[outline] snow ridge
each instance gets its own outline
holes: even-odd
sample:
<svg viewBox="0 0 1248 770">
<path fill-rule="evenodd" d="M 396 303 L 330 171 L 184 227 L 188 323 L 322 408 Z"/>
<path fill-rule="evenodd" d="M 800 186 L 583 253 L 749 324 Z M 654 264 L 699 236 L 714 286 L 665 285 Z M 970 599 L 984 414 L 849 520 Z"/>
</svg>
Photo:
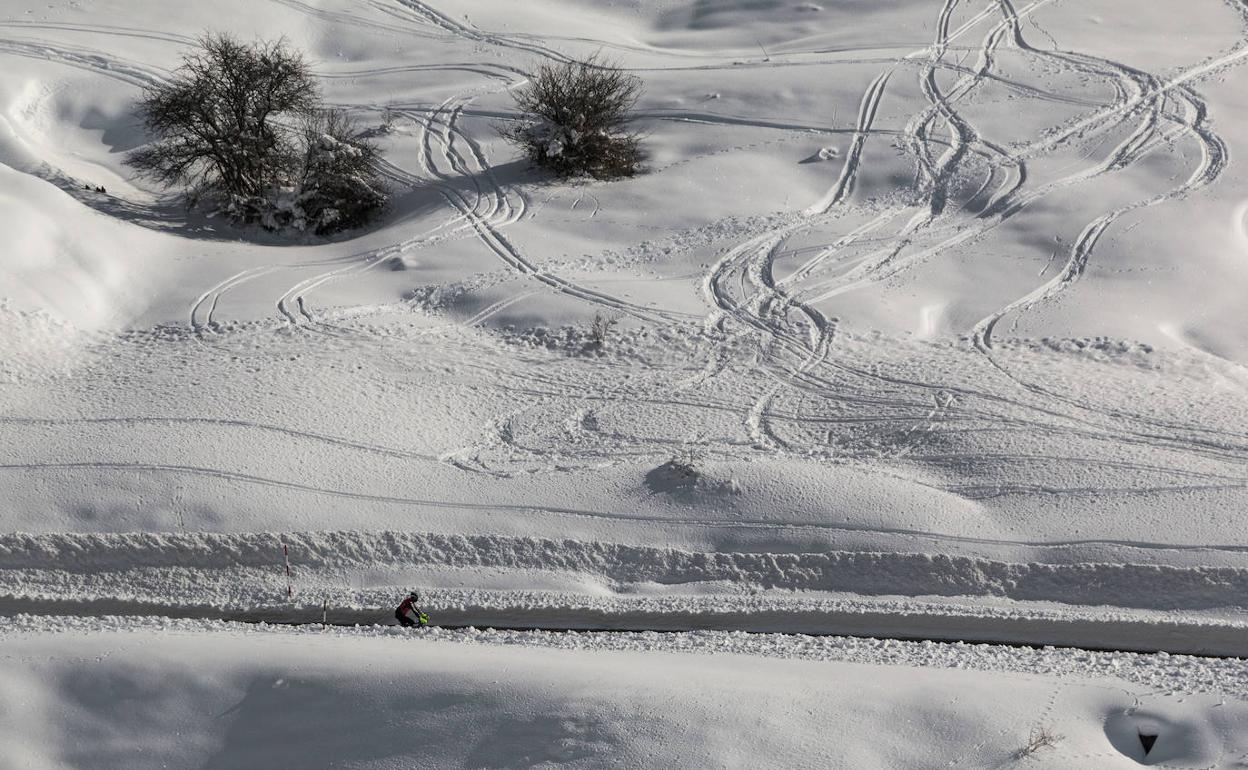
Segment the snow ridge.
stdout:
<svg viewBox="0 0 1248 770">
<path fill-rule="evenodd" d="M 537 570 L 590 577 L 618 588 L 641 584 L 673 586 L 723 582 L 740 588 L 848 592 L 865 595 L 1002 597 L 1015 600 L 1146 609 L 1244 608 L 1248 589 L 1248 570 L 1235 567 L 1180 566 L 1115 563 L 1016 563 L 976 557 L 921 553 L 840 551 L 793 553 L 704 552 L 611 543 L 529 537 L 350 531 L 346 532 L 242 533 L 0 534 L 0 591 L 20 597 L 32 571 L 73 574 L 167 570 L 211 572 L 265 570 L 281 564 L 282 544 L 289 549 L 291 565 L 306 576 L 321 572 L 321 583 L 354 569 L 387 570 L 426 568 Z"/>
</svg>

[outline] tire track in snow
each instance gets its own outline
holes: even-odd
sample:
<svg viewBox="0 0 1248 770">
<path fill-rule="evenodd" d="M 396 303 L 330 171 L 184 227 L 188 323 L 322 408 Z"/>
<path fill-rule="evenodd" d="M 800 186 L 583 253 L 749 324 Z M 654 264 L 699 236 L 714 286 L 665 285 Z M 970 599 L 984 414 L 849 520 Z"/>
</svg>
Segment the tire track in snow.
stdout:
<svg viewBox="0 0 1248 770">
<path fill-rule="evenodd" d="M 886 87 L 894 72 L 892 68 L 878 75 L 868 87 L 860 104 L 853 138 L 838 180 L 823 198 L 810 206 L 805 212 L 809 215 L 822 214 L 844 201 L 852 191 L 861 162 L 862 155 Z"/>
<path fill-rule="evenodd" d="M 432 228 L 393 244 L 352 255 L 311 262 L 279 264 L 248 269 L 227 279 L 199 297 L 191 308 L 191 324 L 194 329 L 213 328 L 213 316 L 222 296 L 228 291 L 244 283 L 284 269 L 303 269 L 320 266 L 335 266 L 330 270 L 316 274 L 297 283 L 279 297 L 276 304 L 277 311 L 293 326 L 302 325 L 301 318 L 325 331 L 326 324 L 316 319 L 308 309 L 305 296 L 314 289 L 335 281 L 354 277 L 376 268 L 417 248 L 425 247 L 473 230 L 472 222 L 461 212 Z M 377 170 L 383 177 L 411 189 L 417 189 L 425 183 L 424 179 L 408 173 L 386 160 L 378 159 Z M 427 120 L 420 122 L 422 129 L 421 141 L 427 157 L 432 157 L 432 145 L 428 134 L 437 118 L 436 113 Z M 487 202 L 477 182 L 477 208 Z M 482 70 L 492 79 L 504 78 L 497 70 Z M 197 317 L 206 304 L 208 309 L 202 323 Z M 500 190 L 497 196 L 506 199 Z M 491 210 L 486 216 L 494 215 Z"/>
<path fill-rule="evenodd" d="M 1022 311 L 1055 297 L 1073 285 L 1083 274 L 1095 246 L 1106 230 L 1125 214 L 1171 201 L 1213 183 L 1227 166 L 1228 155 L 1225 143 L 1206 126 L 1207 111 L 1205 105 L 1191 91 L 1181 91 L 1180 95 L 1185 101 L 1189 118 L 1178 132 L 1158 136 L 1156 132 L 1156 111 L 1098 167 L 1094 176 L 1126 168 L 1153 148 L 1165 143 L 1178 134 L 1191 133 L 1199 139 L 1202 155 L 1201 162 L 1182 185 L 1149 198 L 1121 206 L 1099 217 L 1086 227 L 1073 245 L 1066 265 L 1055 277 L 1031 292 L 977 323 L 972 332 L 974 342 L 979 349 L 987 353 L 992 347 L 992 331 L 1004 315 Z M 1157 103 L 1166 97 L 1167 86 L 1160 85 L 1153 89 Z M 1026 205 L 1020 201 L 1014 205 Z"/>
<path fill-rule="evenodd" d="M 1081 172 L 1027 194 L 1022 200 L 1011 200 L 1011 196 L 999 197 L 980 217 L 1016 214 L 1024 206 L 1056 190 L 1126 167 L 1122 161 L 1124 157 L 1137 157 L 1142 152 L 1161 143 L 1157 140 L 1144 147 L 1137 146 L 1137 138 L 1133 137 L 1126 142 L 1101 166 L 1089 172 Z M 842 281 L 839 286 L 810 297 L 807 301 L 817 302 L 859 287 L 871 281 L 894 274 L 902 267 L 897 265 L 887 272 L 879 273 L 891 260 L 891 254 L 859 270 L 856 280 L 848 283 Z M 1051 147 L 1087 128 L 1091 121 L 1085 120 L 1051 138 L 1035 143 L 1025 150 L 1014 154 L 1013 159 L 1019 161 L 1033 154 L 1040 148 Z M 1145 85 L 1138 89 L 1137 95 L 1102 111 L 1102 115 L 1110 117 L 1132 106 L 1138 106 L 1146 94 L 1160 94 L 1166 90 L 1162 85 L 1154 85 L 1150 88 Z M 979 236 L 977 233 L 964 232 L 931 248 L 907 260 L 907 264 Z M 1148 83 L 1147 77 L 1135 71 L 1128 71 L 1124 78 L 1138 77 Z M 1146 124 L 1141 130 L 1146 133 L 1151 131 L 1151 124 Z M 1151 114 L 1148 120 L 1155 124 L 1156 114 Z"/>
<path fill-rule="evenodd" d="M 863 258 L 863 264 L 832 281 L 833 287 L 816 292 L 821 283 L 804 289 L 799 296 L 803 304 L 817 303 L 897 274 L 901 269 L 958 245 L 964 245 L 981 237 L 993 228 L 979 222 L 973 230 L 958 226 L 952 236 L 902 260 L 897 258 L 911 243 L 911 236 L 919 230 L 930 227 L 943 211 L 949 185 L 955 177 L 967 147 L 977 147 L 993 164 L 993 168 L 1007 166 L 1012 169 L 1013 183 L 1006 182 L 993 199 L 998 200 L 1018 193 L 1027 177 L 1024 156 L 983 139 L 952 107 L 953 102 L 968 94 L 982 82 L 992 65 L 994 52 L 1001 44 L 1007 31 L 1016 28 L 1018 16 L 1011 6 L 1002 5 L 1003 17 L 986 35 L 979 50 L 979 62 L 954 87 L 947 96 L 941 92 L 935 78 L 935 68 L 924 68 L 921 85 L 932 106 L 917 115 L 905 133 L 922 170 L 928 133 L 925 127 L 939 113 L 953 131 L 954 137 L 939 169 L 932 168 L 926 196 L 930 212 L 911 219 L 892 245 Z M 806 276 L 835 250 L 830 250 L 803 266 L 802 275 Z M 1046 194 L 1084 179 L 1077 174 L 1047 190 Z M 1022 14 L 1029 14 L 1048 3 L 1039 1 L 1028 6 Z M 1097 69 L 1097 73 L 1110 78 L 1113 73 Z M 1027 202 L 1038 199 L 1039 193 Z"/>
</svg>

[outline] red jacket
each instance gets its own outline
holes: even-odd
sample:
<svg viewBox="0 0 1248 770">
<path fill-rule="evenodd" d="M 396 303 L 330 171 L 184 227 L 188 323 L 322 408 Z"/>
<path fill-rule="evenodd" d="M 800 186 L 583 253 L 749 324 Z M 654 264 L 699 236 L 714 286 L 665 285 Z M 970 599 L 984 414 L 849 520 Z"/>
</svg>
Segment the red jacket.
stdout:
<svg viewBox="0 0 1248 770">
<path fill-rule="evenodd" d="M 420 609 L 416 607 L 411 597 L 406 597 L 397 609 L 397 613 L 410 617 L 414 621 L 419 622 Z"/>
</svg>

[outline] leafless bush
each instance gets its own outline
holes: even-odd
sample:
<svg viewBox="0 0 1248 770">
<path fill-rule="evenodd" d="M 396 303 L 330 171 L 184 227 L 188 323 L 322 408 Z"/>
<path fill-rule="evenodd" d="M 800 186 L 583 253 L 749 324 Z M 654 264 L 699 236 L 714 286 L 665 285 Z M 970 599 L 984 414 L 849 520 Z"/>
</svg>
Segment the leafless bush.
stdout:
<svg viewBox="0 0 1248 770">
<path fill-rule="evenodd" d="M 394 108 L 390 106 L 386 106 L 382 111 L 381 116 L 380 132 L 384 134 L 388 134 L 392 132 L 398 119 L 398 114 Z"/>
<path fill-rule="evenodd" d="M 516 104 L 523 117 L 518 123 L 499 126 L 500 134 L 523 150 L 534 165 L 547 169 L 562 177 L 588 176 L 604 179 L 632 176 L 638 172 L 643 158 L 638 134 L 627 129 L 628 115 L 642 93 L 642 81 L 596 56 L 583 61 L 542 64 L 529 83 L 515 94 Z"/>
<path fill-rule="evenodd" d="M 672 472 L 679 477 L 694 482 L 698 481 L 702 475 L 701 468 L 703 457 L 696 449 L 687 446 L 682 448 L 668 460 L 667 465 Z"/>
<path fill-rule="evenodd" d="M 167 185 L 182 184 L 213 188 L 232 195 L 259 195 L 268 187 L 281 180 L 295 151 L 278 124 L 279 119 L 302 115 L 318 103 L 317 87 L 302 55 L 289 49 L 282 41 L 246 45 L 227 35 L 208 35 L 200 39 L 198 49 L 184 55 L 182 67 L 170 81 L 148 89 L 139 107 L 146 127 L 157 140 L 131 153 L 126 161 L 147 176 Z"/>
<path fill-rule="evenodd" d="M 1034 755 L 1043 749 L 1056 747 L 1065 737 L 1054 732 L 1050 728 L 1042 726 L 1032 728 L 1027 744 L 1016 753 L 1017 758 L 1026 758 Z"/>
<path fill-rule="evenodd" d="M 385 205 L 385 192 L 371 168 L 377 150 L 361 138 L 345 114 L 321 110 L 318 87 L 302 54 L 281 40 L 246 44 L 222 33 L 203 36 L 171 80 L 148 89 L 138 107 L 152 142 L 130 153 L 126 162 L 142 174 L 166 186 L 186 185 L 190 200 L 209 202 L 241 223 L 257 223 L 269 228 L 304 227 L 325 233 L 358 225 Z M 344 199 L 353 193 L 362 196 L 347 206 Z M 312 204 L 312 214 L 302 210 L 304 204 Z"/>
<path fill-rule="evenodd" d="M 588 347 L 597 350 L 601 350 L 605 348 L 611 329 L 618 323 L 619 319 L 615 317 L 605 316 L 600 312 L 596 312 L 591 322 L 588 340 Z"/>
<path fill-rule="evenodd" d="M 345 112 L 338 110 L 321 110 L 308 115 L 303 122 L 303 155 L 297 187 L 297 207 L 305 218 L 307 226 L 321 234 L 361 226 L 375 217 L 388 202 L 388 191 L 374 170 L 378 152 L 376 144 L 366 138 L 358 124 Z"/>
</svg>

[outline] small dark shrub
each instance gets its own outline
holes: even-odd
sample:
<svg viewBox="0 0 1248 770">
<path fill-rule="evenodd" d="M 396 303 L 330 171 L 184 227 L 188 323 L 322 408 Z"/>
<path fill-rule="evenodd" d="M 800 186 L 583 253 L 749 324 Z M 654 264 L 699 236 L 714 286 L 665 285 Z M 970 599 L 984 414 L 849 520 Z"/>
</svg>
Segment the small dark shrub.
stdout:
<svg viewBox="0 0 1248 770">
<path fill-rule="evenodd" d="M 619 321 L 618 317 L 605 316 L 600 312 L 596 312 L 591 322 L 586 349 L 600 351 L 605 349 L 611 330 Z"/>
<path fill-rule="evenodd" d="M 522 115 L 520 122 L 499 126 L 500 134 L 523 150 L 534 165 L 551 171 L 561 177 L 589 176 L 604 179 L 631 176 L 639 172 L 643 158 L 638 134 L 627 129 L 628 115 L 642 93 L 642 81 L 595 56 L 587 60 L 564 63 L 545 63 L 533 74 L 529 83 L 515 94 L 516 104 Z"/>
<path fill-rule="evenodd" d="M 701 468 L 705 459 L 698 451 L 690 447 L 684 447 L 669 459 L 666 465 L 677 477 L 696 483 L 702 476 Z"/>
<path fill-rule="evenodd" d="M 1045 749 L 1055 748 L 1065 737 L 1056 733 L 1052 729 L 1045 726 L 1040 726 L 1032 729 L 1026 744 L 1014 754 L 1019 759 L 1030 757 Z"/>
<path fill-rule="evenodd" d="M 399 116 L 395 109 L 390 106 L 386 106 L 383 110 L 381 116 L 381 121 L 378 131 L 383 134 L 388 134 L 394 131 L 395 125 Z"/>
</svg>

